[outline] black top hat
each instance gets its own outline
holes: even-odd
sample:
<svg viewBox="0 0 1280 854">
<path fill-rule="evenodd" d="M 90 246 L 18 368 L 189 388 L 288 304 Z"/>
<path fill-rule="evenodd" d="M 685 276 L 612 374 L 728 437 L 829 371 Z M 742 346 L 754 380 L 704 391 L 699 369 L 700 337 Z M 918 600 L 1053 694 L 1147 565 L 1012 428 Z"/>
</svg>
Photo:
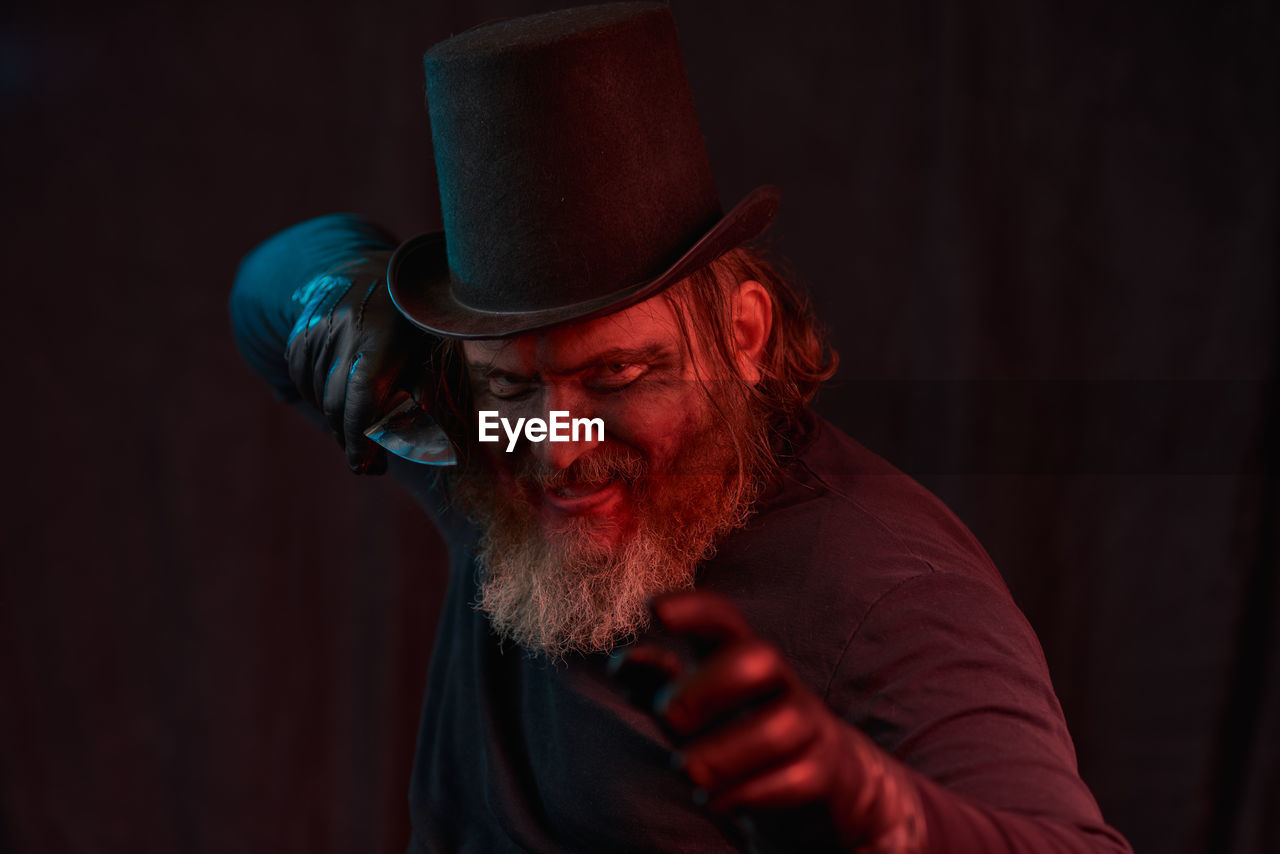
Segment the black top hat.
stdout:
<svg viewBox="0 0 1280 854">
<path fill-rule="evenodd" d="M 614 3 L 525 17 L 479 27 L 434 45 L 425 55 L 427 96 L 445 231 L 421 235 L 401 245 L 390 262 L 388 278 L 392 298 L 406 318 L 427 331 L 451 337 L 488 338 L 509 336 L 612 312 L 650 297 L 759 233 L 770 223 L 779 202 L 776 187 L 757 188 L 727 214 L 722 213 L 668 7 L 659 3 Z"/>
</svg>

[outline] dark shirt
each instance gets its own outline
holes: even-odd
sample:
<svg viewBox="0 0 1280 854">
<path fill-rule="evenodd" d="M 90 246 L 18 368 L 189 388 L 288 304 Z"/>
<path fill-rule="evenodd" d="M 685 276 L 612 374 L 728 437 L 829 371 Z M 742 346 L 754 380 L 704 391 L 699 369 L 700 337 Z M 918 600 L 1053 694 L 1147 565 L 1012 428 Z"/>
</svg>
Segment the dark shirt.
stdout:
<svg viewBox="0 0 1280 854">
<path fill-rule="evenodd" d="M 988 557 L 969 531 L 930 493 L 828 423 L 810 414 L 801 451 L 744 528 L 728 536 L 698 574 L 697 586 L 730 597 L 759 635 L 776 644 L 804 682 L 838 714 L 912 769 L 926 812 L 931 851 L 980 852 L 1129 851 L 1126 842 L 1105 823 L 1076 769 L 1073 747 L 1037 640 Z M 443 501 L 433 469 L 394 459 L 391 470 L 438 523 L 450 548 L 450 576 L 430 671 L 410 794 L 414 851 L 726 851 L 733 836 L 693 803 L 690 784 L 668 764 L 672 748 L 651 716 L 626 703 L 605 674 L 605 656 L 577 656 L 557 666 L 498 640 L 476 609 L 475 527 Z M 264 244 L 244 262 L 233 293 L 232 314 L 242 352 L 280 393 L 289 394 L 281 356 L 261 365 L 262 353 L 282 352 L 291 318 L 281 301 L 328 265 L 310 262 L 309 240 L 331 265 L 355 254 L 389 248 L 370 241 L 371 227 L 356 218 L 329 217 L 305 223 Z M 343 226 L 351 227 L 347 252 L 342 249 Z"/>
</svg>

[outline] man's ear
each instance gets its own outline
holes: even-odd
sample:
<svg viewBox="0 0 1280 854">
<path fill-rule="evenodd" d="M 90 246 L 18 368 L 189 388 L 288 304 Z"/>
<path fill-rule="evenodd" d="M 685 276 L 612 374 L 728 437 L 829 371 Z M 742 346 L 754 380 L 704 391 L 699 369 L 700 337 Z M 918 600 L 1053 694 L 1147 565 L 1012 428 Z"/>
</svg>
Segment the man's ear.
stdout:
<svg viewBox="0 0 1280 854">
<path fill-rule="evenodd" d="M 772 303 L 769 293 L 762 284 L 754 280 L 746 280 L 738 285 L 733 295 L 733 330 L 738 370 L 745 381 L 752 386 L 756 385 L 761 377 L 760 365 L 772 326 Z"/>
</svg>

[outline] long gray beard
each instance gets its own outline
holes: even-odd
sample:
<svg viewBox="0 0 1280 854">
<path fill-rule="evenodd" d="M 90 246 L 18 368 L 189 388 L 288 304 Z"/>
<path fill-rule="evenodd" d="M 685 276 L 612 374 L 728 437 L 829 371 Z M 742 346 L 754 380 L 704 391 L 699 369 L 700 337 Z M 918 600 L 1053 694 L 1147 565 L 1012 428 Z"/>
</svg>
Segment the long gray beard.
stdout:
<svg viewBox="0 0 1280 854">
<path fill-rule="evenodd" d="M 544 531 L 534 507 L 521 494 L 509 495 L 471 479 L 463 493 L 485 530 L 478 549 L 479 589 L 476 608 L 486 614 L 492 628 L 503 638 L 557 662 L 570 653 L 601 653 L 634 639 L 650 625 L 649 599 L 661 593 L 692 588 L 700 563 L 713 556 L 718 540 L 747 521 L 760 487 L 761 460 L 747 448 L 725 444 L 712 430 L 694 439 L 671 473 L 655 481 L 637 471 L 631 485 L 636 513 L 635 527 L 617 547 L 591 535 L 600 520 L 570 519 L 552 532 Z"/>
<path fill-rule="evenodd" d="M 742 524 L 749 513 L 752 490 L 721 489 L 703 493 L 706 500 L 666 521 L 644 519 L 631 537 L 617 550 L 591 536 L 588 523 L 576 519 L 549 536 L 541 531 L 530 507 L 527 513 L 502 513 L 491 521 L 476 553 L 480 568 L 478 607 L 498 634 L 526 649 L 559 661 L 572 652 L 585 654 L 605 652 L 636 637 L 649 626 L 649 600 L 659 593 L 692 588 L 699 564 L 713 555 L 717 539 Z"/>
</svg>

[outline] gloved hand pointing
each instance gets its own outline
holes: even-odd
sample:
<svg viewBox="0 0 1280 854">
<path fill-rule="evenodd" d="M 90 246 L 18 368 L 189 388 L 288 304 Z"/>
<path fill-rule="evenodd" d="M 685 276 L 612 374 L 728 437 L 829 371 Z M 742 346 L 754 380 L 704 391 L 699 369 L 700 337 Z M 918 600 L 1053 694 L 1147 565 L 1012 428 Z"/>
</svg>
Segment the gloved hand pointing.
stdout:
<svg viewBox="0 0 1280 854">
<path fill-rule="evenodd" d="M 643 640 L 614 660 L 615 675 L 633 685 L 667 683 L 652 694 L 652 711 L 663 724 L 678 751 L 675 760 L 696 787 L 694 797 L 715 813 L 745 816 L 754 844 L 767 850 L 833 850 L 904 854 L 923 850 L 924 823 L 914 786 L 904 768 L 859 730 L 839 719 L 799 678 L 776 647 L 755 635 L 734 606 L 720 595 L 694 591 L 659 596 L 652 605 L 656 619 L 669 633 L 692 641 L 701 661 L 689 670 L 668 645 Z"/>
</svg>

